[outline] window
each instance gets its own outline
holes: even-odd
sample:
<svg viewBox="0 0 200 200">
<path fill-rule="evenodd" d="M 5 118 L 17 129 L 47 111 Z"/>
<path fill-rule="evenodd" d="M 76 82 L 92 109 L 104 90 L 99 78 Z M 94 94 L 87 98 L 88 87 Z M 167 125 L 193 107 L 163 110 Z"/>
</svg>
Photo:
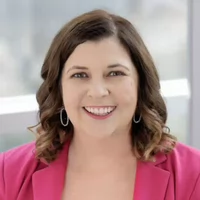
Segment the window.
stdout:
<svg viewBox="0 0 200 200">
<path fill-rule="evenodd" d="M 6 0 L 0 0 L 0 21 L 2 25 L 0 29 L 0 95 L 0 152 L 22 143 L 33 140 L 34 136 L 26 130 L 26 127 L 33 125 L 37 122 L 37 105 L 35 99 L 35 94 L 41 82 L 40 75 L 40 71 L 42 63 L 51 41 L 56 33 L 64 23 L 77 15 L 92 9 L 100 8 L 107 9 L 123 16 L 130 20 L 136 27 L 142 36 L 155 62 L 160 75 L 163 95 L 166 101 L 169 113 L 168 124 L 172 133 L 176 135 L 181 141 L 188 143 L 188 135 L 189 125 L 188 121 L 190 92 L 188 72 L 188 39 L 187 35 L 188 31 L 188 6 L 186 0 L 116 0 L 114 6 L 112 0 L 86 0 L 81 3 L 77 0 L 70 1 L 62 0 L 55 1 L 51 0 L 20 0 L 16 1 Z"/>
</svg>

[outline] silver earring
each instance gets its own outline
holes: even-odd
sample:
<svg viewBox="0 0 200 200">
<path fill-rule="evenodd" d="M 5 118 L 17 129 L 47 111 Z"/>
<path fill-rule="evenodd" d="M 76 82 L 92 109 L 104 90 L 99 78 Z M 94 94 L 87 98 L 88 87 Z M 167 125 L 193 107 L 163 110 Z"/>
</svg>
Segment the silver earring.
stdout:
<svg viewBox="0 0 200 200">
<path fill-rule="evenodd" d="M 64 108 L 63 107 L 60 111 L 60 121 L 62 125 L 66 127 L 69 123 L 69 119 L 66 112 Z M 66 114 L 66 115 L 67 116 L 63 117 L 63 112 L 64 110 Z M 66 122 L 66 123 L 63 122 L 63 118 L 67 121 Z"/>
<path fill-rule="evenodd" d="M 135 118 L 135 114 L 133 119 L 134 123 L 139 123 L 140 122 L 142 117 L 140 113 L 140 117 L 136 120 Z"/>
</svg>

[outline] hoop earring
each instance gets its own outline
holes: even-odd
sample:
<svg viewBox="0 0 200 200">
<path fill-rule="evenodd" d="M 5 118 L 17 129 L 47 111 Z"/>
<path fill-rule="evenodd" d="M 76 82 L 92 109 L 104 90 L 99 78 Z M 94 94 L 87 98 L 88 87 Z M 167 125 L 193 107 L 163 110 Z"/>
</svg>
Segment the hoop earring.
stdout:
<svg viewBox="0 0 200 200">
<path fill-rule="evenodd" d="M 63 107 L 60 111 L 60 121 L 62 125 L 66 127 L 69 123 L 69 119 L 66 112 L 64 108 Z M 67 116 L 63 117 L 63 111 L 65 111 L 66 115 Z M 63 122 L 63 119 L 66 120 L 66 123 Z"/>
<path fill-rule="evenodd" d="M 134 123 L 136 123 L 136 124 L 140 122 L 142 117 L 140 113 L 140 117 L 136 120 L 135 118 L 135 114 L 133 119 Z"/>
</svg>

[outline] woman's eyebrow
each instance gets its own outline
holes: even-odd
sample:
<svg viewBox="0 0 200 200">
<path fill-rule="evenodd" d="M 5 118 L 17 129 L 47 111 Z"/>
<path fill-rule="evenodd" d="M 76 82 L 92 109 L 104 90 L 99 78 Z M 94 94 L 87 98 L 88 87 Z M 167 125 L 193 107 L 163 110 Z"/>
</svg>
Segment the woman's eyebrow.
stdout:
<svg viewBox="0 0 200 200">
<path fill-rule="evenodd" d="M 119 63 L 115 63 L 117 64 L 108 65 L 108 68 L 111 68 L 122 67 L 129 71 L 131 70 L 126 66 Z"/>
<path fill-rule="evenodd" d="M 120 64 L 121 63 L 115 63 L 117 64 L 112 64 L 107 66 L 107 68 L 111 68 L 122 67 L 129 71 L 130 71 L 130 69 L 124 65 Z M 67 73 L 72 70 L 77 69 L 84 70 L 88 70 L 88 67 L 84 66 L 81 66 L 75 65 L 73 66 L 67 70 Z"/>
<path fill-rule="evenodd" d="M 88 70 L 88 68 L 84 66 L 81 66 L 75 65 L 73 66 L 67 70 L 67 73 L 70 71 L 75 69 Z"/>
</svg>

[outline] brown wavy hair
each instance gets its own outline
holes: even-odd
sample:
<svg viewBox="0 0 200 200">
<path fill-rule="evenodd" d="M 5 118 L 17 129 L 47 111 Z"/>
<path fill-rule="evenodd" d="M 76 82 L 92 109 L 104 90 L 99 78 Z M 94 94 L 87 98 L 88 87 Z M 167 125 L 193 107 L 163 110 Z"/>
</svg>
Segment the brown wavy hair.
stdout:
<svg viewBox="0 0 200 200">
<path fill-rule="evenodd" d="M 43 81 L 36 95 L 39 106 L 39 115 L 40 121 L 36 128 L 37 132 L 36 147 L 36 158 L 44 160 L 49 163 L 55 160 L 59 152 L 62 148 L 66 141 L 70 140 L 73 136 L 73 126 L 70 121 L 68 127 L 63 127 L 60 122 L 60 118 L 59 113 L 63 105 L 61 87 L 61 78 L 64 65 L 67 60 L 74 50 L 78 45 L 87 41 L 98 41 L 105 38 L 112 37 L 116 37 L 125 48 L 129 54 L 136 69 L 139 77 L 138 100 L 135 116 L 138 118 L 142 116 L 141 121 L 135 125 L 133 122 L 131 133 L 131 140 L 134 154 L 141 160 L 147 161 L 151 161 L 155 158 L 156 153 L 162 151 L 166 153 L 170 152 L 175 146 L 176 142 L 176 138 L 170 134 L 170 129 L 166 127 L 167 113 L 166 106 L 160 92 L 160 84 L 159 77 L 151 56 L 148 51 L 143 41 L 134 26 L 126 19 L 103 10 L 95 10 L 81 15 L 68 22 L 57 34 L 53 40 L 45 59 L 42 67 L 41 74 Z"/>
</svg>

